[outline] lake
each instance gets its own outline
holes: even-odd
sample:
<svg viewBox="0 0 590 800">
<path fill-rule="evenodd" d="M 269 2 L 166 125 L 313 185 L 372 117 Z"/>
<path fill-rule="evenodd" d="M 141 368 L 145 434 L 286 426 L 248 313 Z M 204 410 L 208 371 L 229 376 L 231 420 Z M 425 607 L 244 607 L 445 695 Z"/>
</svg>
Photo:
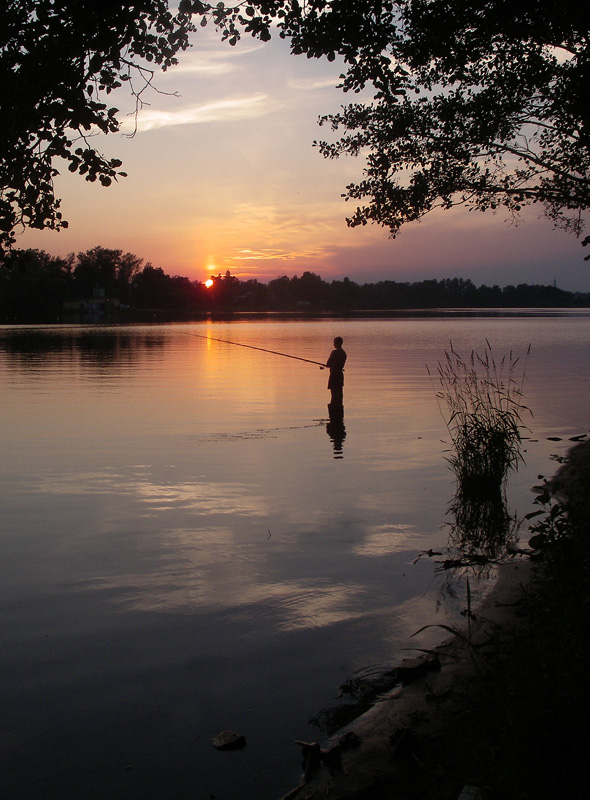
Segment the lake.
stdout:
<svg viewBox="0 0 590 800">
<path fill-rule="evenodd" d="M 2 783 L 10 800 L 94 799 L 274 800 L 298 783 L 301 756 L 294 740 L 320 740 L 326 735 L 310 720 L 337 703 L 338 687 L 352 677 L 394 666 L 413 645 L 433 640 L 435 628 L 408 642 L 421 625 L 459 622 L 465 605 L 464 574 L 450 574 L 420 552 L 446 546 L 455 481 L 445 458 L 449 440 L 426 366 L 434 373 L 450 342 L 464 356 L 490 342 L 495 356 L 529 353 L 523 399 L 535 416 L 523 416 L 530 430 L 524 443 L 526 463 L 509 480 L 507 495 L 511 511 L 520 518 L 531 509 L 539 474 L 551 475 L 573 437 L 587 433 L 590 371 L 590 316 L 587 312 L 535 311 L 497 313 L 457 312 L 389 318 L 323 319 L 244 318 L 169 325 L 0 327 L 2 430 L 0 565 L 0 687 Z M 324 363 L 338 334 L 348 354 L 344 391 L 344 431 L 328 424 L 327 372 L 314 365 L 253 347 Z M 227 728 L 245 735 L 248 746 L 236 753 L 214 749 L 213 736 Z M 475 589 L 484 592 L 494 574 L 484 574 Z"/>
</svg>

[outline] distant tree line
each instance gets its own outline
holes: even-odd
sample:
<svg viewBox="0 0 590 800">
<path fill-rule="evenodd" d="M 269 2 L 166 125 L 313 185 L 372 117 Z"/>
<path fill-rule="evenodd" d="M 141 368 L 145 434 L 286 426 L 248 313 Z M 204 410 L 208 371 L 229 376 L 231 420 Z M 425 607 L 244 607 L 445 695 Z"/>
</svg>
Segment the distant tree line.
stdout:
<svg viewBox="0 0 590 800">
<path fill-rule="evenodd" d="M 390 280 L 361 284 L 348 279 L 325 281 L 317 274 L 306 270 L 300 277 L 279 277 L 265 284 L 255 279 L 240 280 L 229 272 L 211 278 L 211 286 L 179 276 L 172 276 L 131 253 L 99 247 L 62 258 L 52 256 L 40 249 L 11 250 L 0 263 L 0 322 L 53 322 L 83 319 L 94 310 L 110 319 L 137 320 L 189 319 L 211 312 L 263 311 L 302 312 L 350 312 L 445 308 L 590 307 L 590 294 L 572 293 L 550 285 L 476 286 L 471 280 L 459 278 L 402 282 Z"/>
</svg>

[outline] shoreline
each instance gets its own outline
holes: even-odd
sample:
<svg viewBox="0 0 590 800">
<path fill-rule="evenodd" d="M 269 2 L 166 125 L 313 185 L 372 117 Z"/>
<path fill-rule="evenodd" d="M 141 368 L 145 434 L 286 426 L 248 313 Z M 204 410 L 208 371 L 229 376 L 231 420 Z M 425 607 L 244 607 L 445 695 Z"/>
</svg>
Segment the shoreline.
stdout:
<svg viewBox="0 0 590 800">
<path fill-rule="evenodd" d="M 372 707 L 322 743 L 308 743 L 315 749 L 314 753 L 302 746 L 303 762 L 314 773 L 279 800 L 366 800 L 392 797 L 394 785 L 396 800 L 406 800 L 414 796 L 415 772 L 421 767 L 413 751 L 418 743 L 421 750 L 435 745 L 458 712 L 471 679 L 476 674 L 478 659 L 484 659 L 495 646 L 499 632 L 516 624 L 519 604 L 535 571 L 535 563 L 525 556 L 500 565 L 496 583 L 474 612 L 472 622 L 457 629 L 457 635 L 447 634 L 431 651 L 431 655 L 421 657 L 424 669 L 417 668 L 417 659 L 407 659 L 401 663 L 402 668 L 410 662 L 418 677 L 381 695 Z M 310 756 L 316 763 L 310 765 Z"/>
<path fill-rule="evenodd" d="M 135 325 L 184 325 L 212 320 L 218 321 L 261 320 L 275 319 L 284 320 L 345 320 L 349 321 L 383 319 L 464 318 L 497 318 L 584 316 L 590 315 L 590 304 L 582 305 L 564 305 L 448 306 L 350 309 L 346 308 L 322 309 L 250 309 L 246 308 L 201 310 L 182 313 L 175 309 L 157 308 L 131 308 L 104 314 L 91 313 L 85 314 L 72 313 L 50 318 L 0 319 L 0 329 L 11 330 L 70 327 L 127 327 Z"/>
<path fill-rule="evenodd" d="M 590 636 L 590 597 L 587 590 L 590 561 L 587 547 L 590 513 L 590 439 L 571 446 L 553 477 L 546 481 L 543 503 L 544 517 L 531 528 L 542 549 L 513 556 L 511 561 L 500 564 L 497 582 L 476 609 L 471 622 L 452 630 L 454 634 L 428 652 L 440 665 L 401 689 L 397 687 L 380 697 L 374 706 L 325 742 L 322 748 L 330 757 L 280 800 L 478 800 L 516 797 L 552 798 L 565 795 L 575 800 L 585 798 L 587 749 L 590 712 L 590 692 L 587 685 L 588 643 Z"/>
</svg>

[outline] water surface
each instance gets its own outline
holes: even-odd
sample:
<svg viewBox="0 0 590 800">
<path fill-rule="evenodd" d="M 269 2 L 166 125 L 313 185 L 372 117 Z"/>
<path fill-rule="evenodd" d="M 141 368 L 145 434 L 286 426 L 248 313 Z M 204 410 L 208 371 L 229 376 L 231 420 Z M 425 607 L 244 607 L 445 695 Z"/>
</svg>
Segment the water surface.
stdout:
<svg viewBox="0 0 590 800">
<path fill-rule="evenodd" d="M 395 664 L 413 632 L 427 622 L 450 622 L 465 605 L 460 580 L 453 585 L 428 557 L 413 563 L 422 550 L 445 547 L 454 482 L 444 456 L 449 442 L 426 365 L 436 367 L 450 341 L 465 354 L 489 341 L 497 354 L 530 350 L 524 397 L 533 411 L 525 463 L 508 484 L 509 501 L 521 516 L 532 508 L 530 487 L 555 467 L 550 454 L 565 452 L 568 437 L 586 433 L 590 350 L 590 318 L 585 313 L 513 316 L 452 316 L 361 320 L 264 320 L 102 328 L 82 326 L 0 328 L 2 415 L 0 485 L 2 524 L 0 533 L 1 747 L 3 782 L 10 798 L 196 798 L 224 800 L 272 800 L 298 782 L 299 756 L 293 740 L 322 738 L 309 719 L 334 702 L 337 687 L 357 671 Z M 344 433 L 327 425 L 327 373 L 313 365 L 205 338 L 215 337 L 324 362 L 338 334 L 347 352 Z M 245 735 L 249 745 L 238 753 L 220 753 L 211 746 L 213 736 L 228 727 Z"/>
</svg>

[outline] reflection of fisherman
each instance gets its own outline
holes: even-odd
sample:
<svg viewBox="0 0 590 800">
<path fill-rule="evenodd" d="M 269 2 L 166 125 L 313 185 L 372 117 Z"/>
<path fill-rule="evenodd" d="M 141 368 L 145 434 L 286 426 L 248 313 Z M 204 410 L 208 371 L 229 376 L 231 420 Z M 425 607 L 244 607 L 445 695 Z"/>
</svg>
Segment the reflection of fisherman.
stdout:
<svg viewBox="0 0 590 800">
<path fill-rule="evenodd" d="M 332 413 L 331 406 L 330 407 L 330 420 L 326 426 L 326 431 L 332 443 L 334 452 L 334 459 L 343 459 L 343 443 L 346 436 L 346 432 L 343 420 L 342 409 L 340 414 Z"/>
<path fill-rule="evenodd" d="M 326 367 L 330 368 L 330 375 L 327 388 L 331 390 L 331 402 L 329 408 L 331 412 L 342 413 L 343 409 L 343 388 L 344 378 L 343 371 L 347 356 L 346 352 L 342 349 L 343 339 L 337 336 L 334 340 L 334 349 L 331 353 L 326 363 Z"/>
</svg>

